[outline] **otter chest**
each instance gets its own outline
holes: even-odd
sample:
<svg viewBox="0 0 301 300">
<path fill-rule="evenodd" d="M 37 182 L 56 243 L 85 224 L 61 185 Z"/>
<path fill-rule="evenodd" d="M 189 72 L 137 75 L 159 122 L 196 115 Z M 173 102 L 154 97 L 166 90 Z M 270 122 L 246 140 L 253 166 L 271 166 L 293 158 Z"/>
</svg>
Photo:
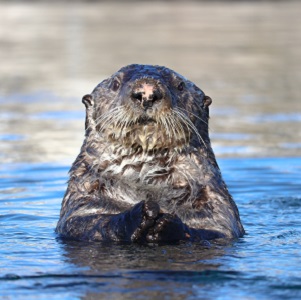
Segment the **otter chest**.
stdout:
<svg viewBox="0 0 301 300">
<path fill-rule="evenodd" d="M 135 156 L 131 157 L 126 157 L 121 160 L 117 160 L 109 165 L 101 174 L 101 182 L 103 187 L 102 192 L 106 196 L 133 204 L 151 197 L 158 200 L 161 204 L 182 201 L 191 198 L 193 194 L 197 193 L 197 190 L 203 188 L 201 183 L 204 179 L 200 168 L 193 164 L 189 159 L 178 156 L 164 156 L 156 157 L 147 155 Z"/>
</svg>

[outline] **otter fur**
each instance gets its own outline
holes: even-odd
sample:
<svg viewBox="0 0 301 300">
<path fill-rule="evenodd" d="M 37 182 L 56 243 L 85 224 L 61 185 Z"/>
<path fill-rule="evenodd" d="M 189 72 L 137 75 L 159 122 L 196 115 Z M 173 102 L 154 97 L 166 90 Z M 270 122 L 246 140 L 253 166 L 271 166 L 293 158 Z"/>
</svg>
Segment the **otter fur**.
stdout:
<svg viewBox="0 0 301 300">
<path fill-rule="evenodd" d="M 70 177 L 67 190 L 62 203 L 60 215 L 56 231 L 62 237 L 80 240 L 95 241 L 117 241 L 145 243 L 175 242 L 183 240 L 209 240 L 219 238 L 237 238 L 244 234 L 237 207 L 231 196 L 223 179 L 212 149 L 208 133 L 209 107 L 212 101 L 195 84 L 168 68 L 159 66 L 133 64 L 125 67 L 100 83 L 91 94 L 85 95 L 82 100 L 86 107 L 85 139 L 78 156 L 70 169 Z"/>
</svg>

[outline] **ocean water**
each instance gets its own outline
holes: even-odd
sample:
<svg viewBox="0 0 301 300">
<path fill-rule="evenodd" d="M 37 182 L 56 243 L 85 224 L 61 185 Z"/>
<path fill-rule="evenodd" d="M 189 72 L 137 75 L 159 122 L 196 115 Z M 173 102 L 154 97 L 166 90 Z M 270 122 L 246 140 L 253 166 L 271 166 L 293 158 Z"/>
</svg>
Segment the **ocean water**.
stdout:
<svg viewBox="0 0 301 300">
<path fill-rule="evenodd" d="M 301 84 L 300 1 L 131 1 L 94 1 L 73 3 L 24 1 L 0 1 L 0 263 L 0 299 L 232 299 L 301 299 L 301 131 L 300 88 Z M 102 80 L 129 63 L 159 64 L 171 68 L 193 81 L 214 99 L 210 109 L 210 137 L 224 178 L 237 204 L 246 232 L 244 237 L 227 243 L 213 242 L 209 245 L 184 243 L 177 245 L 146 245 L 72 242 L 59 239 L 54 232 L 68 178 L 68 171 L 80 148 L 84 135 L 84 109 L 80 97 L 90 92 Z"/>
<path fill-rule="evenodd" d="M 244 237 L 227 244 L 212 242 L 210 247 L 206 245 L 185 243 L 177 245 L 145 245 L 88 243 L 59 240 L 54 231 L 59 214 L 60 205 L 66 185 L 68 165 L 41 163 L 24 164 L 20 163 L 2 164 L 0 168 L 0 271 L 0 297 L 6 299 L 197 299 L 299 299 L 301 295 L 301 198 L 300 194 L 301 178 L 301 158 L 238 158 L 219 160 L 220 167 L 239 208 L 242 221 L 247 232 Z"/>
</svg>

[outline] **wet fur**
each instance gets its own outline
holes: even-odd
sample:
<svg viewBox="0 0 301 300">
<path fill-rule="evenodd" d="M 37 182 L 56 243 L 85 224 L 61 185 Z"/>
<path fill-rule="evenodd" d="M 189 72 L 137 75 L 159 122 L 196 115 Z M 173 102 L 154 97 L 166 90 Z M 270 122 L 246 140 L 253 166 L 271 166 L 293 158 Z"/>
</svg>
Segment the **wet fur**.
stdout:
<svg viewBox="0 0 301 300">
<path fill-rule="evenodd" d="M 235 238 L 242 236 L 244 232 L 237 208 L 223 180 L 210 144 L 208 133 L 209 106 L 212 102 L 197 86 L 177 73 L 165 67 L 142 65 L 131 65 L 123 68 L 99 84 L 90 95 L 86 95 L 83 99 L 86 109 L 86 136 L 79 155 L 72 166 L 67 190 L 62 203 L 60 218 L 56 230 L 62 237 L 84 240 L 99 240 L 165 242 L 187 239 Z M 129 93 L 142 82 L 149 82 L 161 89 L 163 100 L 152 108 L 149 114 L 130 99 Z"/>
</svg>

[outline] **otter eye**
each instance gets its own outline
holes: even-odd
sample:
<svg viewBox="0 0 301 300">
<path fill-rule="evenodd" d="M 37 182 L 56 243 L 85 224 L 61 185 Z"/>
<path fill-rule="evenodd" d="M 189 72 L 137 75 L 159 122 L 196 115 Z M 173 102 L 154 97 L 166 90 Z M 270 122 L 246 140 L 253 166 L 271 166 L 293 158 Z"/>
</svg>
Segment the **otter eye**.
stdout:
<svg viewBox="0 0 301 300">
<path fill-rule="evenodd" d="M 117 91 L 118 90 L 120 86 L 120 82 L 116 79 L 114 79 L 111 84 L 111 88 L 113 91 Z"/>
<path fill-rule="evenodd" d="M 185 86 L 185 84 L 186 83 L 182 82 L 177 86 L 179 87 L 177 87 L 179 91 L 183 91 Z"/>
</svg>

